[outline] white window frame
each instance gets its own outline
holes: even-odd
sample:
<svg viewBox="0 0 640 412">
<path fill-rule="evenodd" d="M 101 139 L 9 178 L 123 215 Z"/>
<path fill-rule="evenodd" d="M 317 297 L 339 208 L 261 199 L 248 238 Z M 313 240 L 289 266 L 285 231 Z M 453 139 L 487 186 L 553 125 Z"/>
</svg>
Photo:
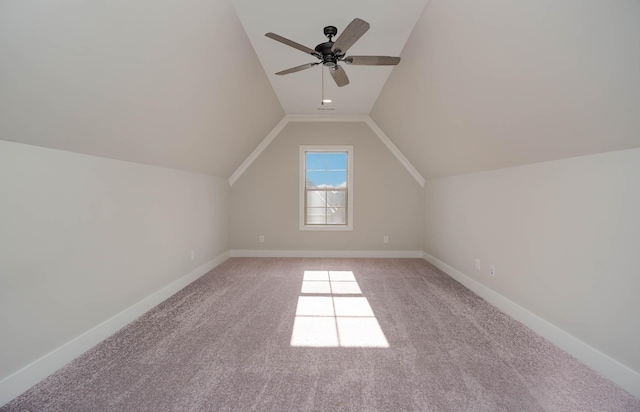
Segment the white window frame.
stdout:
<svg viewBox="0 0 640 412">
<path fill-rule="evenodd" d="M 354 208 L 353 195 L 353 172 L 354 166 L 353 146 L 349 145 L 301 145 L 299 150 L 299 163 L 300 167 L 299 172 L 299 230 L 320 231 L 353 231 L 353 212 Z M 310 225 L 305 224 L 305 220 L 306 170 L 306 152 L 347 152 L 347 192 L 346 209 L 347 225 L 320 225 L 316 224 Z"/>
</svg>

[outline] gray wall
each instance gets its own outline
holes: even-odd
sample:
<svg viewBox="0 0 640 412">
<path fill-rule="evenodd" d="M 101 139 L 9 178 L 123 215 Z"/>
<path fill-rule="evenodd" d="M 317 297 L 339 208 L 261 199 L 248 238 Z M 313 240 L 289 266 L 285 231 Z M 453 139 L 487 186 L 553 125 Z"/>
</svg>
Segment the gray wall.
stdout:
<svg viewBox="0 0 640 412">
<path fill-rule="evenodd" d="M 8 142 L 0 141 L 0 349 L 0 380 L 62 345 L 228 250 L 228 184 L 226 179 Z M 191 261 L 190 250 L 196 251 L 196 259 Z"/>
<path fill-rule="evenodd" d="M 640 373 L 640 298 L 640 149 L 627 150 L 452 177 L 428 180 L 426 184 L 425 245 L 426 252 L 634 370 Z M 488 265 L 494 265 L 498 271 L 495 279 L 488 276 Z M 482 271 L 475 270 L 475 258 L 481 259 Z"/>
<path fill-rule="evenodd" d="M 231 248 L 251 250 L 422 250 L 423 192 L 420 186 L 365 123 L 319 123 L 291 122 L 285 128 L 236 182 L 231 190 Z M 354 230 L 337 232 L 299 231 L 298 221 L 299 169 L 299 145 L 348 144 L 354 146 Z M 265 243 L 258 243 L 259 235 L 265 235 Z M 382 238 L 389 235 L 390 243 L 385 245 Z"/>
</svg>

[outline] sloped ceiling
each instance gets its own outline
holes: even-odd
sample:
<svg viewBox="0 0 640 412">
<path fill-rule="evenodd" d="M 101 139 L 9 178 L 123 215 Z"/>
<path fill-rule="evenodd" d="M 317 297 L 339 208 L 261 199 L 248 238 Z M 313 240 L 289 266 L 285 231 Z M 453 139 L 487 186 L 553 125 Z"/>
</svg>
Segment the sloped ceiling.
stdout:
<svg viewBox="0 0 640 412">
<path fill-rule="evenodd" d="M 640 1 L 567 0 L 559 1 L 455 0 L 433 0 L 427 5 L 402 53 L 402 63 L 393 70 L 370 115 L 425 178 L 473 172 L 640 146 Z"/>
<path fill-rule="evenodd" d="M 0 139 L 226 177 L 228 177 L 284 115 L 282 108 L 229 1 L 225 0 L 175 1 L 171 0 L 95 1 L 48 1 L 1 1 L 0 9 Z"/>
<path fill-rule="evenodd" d="M 640 2 L 633 0 L 565 0 L 561 1 L 453 0 L 417 0 L 381 5 L 361 1 L 315 2 L 233 0 L 243 24 L 229 0 L 179 2 L 171 0 L 98 1 L 0 1 L 0 139 L 227 177 L 233 173 L 286 114 L 311 113 L 315 106 L 297 106 L 306 93 L 319 94 L 312 86 L 293 84 L 289 75 L 274 79 L 272 72 L 307 62 L 304 54 L 264 37 L 264 31 L 273 31 L 310 46 L 322 41 L 322 27 L 334 23 L 341 31 L 354 16 L 370 20 L 371 30 L 353 47 L 350 54 L 400 54 L 402 61 L 395 69 L 347 66 L 353 84 L 343 88 L 354 101 L 325 114 L 368 113 L 367 105 L 375 104 L 369 115 L 424 177 L 445 176 L 640 146 Z M 409 36 L 412 19 L 418 22 Z"/>
</svg>

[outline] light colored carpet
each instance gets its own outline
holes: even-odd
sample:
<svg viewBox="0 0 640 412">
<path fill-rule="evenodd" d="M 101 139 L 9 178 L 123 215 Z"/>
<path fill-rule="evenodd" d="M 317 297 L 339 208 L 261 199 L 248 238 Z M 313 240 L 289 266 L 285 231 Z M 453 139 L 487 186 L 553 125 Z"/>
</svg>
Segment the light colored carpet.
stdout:
<svg viewBox="0 0 640 412">
<path fill-rule="evenodd" d="M 4 411 L 185 411 L 193 410 L 276 411 L 640 411 L 640 401 L 602 377 L 516 321 L 503 314 L 421 259 L 298 259 L 232 258 L 39 384 L 0 409 Z M 352 271 L 356 283 L 343 276 Z"/>
</svg>

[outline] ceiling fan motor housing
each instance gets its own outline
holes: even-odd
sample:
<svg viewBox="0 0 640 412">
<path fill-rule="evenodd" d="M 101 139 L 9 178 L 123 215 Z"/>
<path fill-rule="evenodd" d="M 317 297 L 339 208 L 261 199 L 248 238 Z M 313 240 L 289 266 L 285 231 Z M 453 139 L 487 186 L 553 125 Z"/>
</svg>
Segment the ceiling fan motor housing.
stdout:
<svg viewBox="0 0 640 412">
<path fill-rule="evenodd" d="M 338 56 L 332 51 L 333 41 L 322 43 L 316 46 L 314 50 L 322 55 L 322 61 L 323 65 L 328 66 L 334 66 L 338 60 Z"/>
</svg>

